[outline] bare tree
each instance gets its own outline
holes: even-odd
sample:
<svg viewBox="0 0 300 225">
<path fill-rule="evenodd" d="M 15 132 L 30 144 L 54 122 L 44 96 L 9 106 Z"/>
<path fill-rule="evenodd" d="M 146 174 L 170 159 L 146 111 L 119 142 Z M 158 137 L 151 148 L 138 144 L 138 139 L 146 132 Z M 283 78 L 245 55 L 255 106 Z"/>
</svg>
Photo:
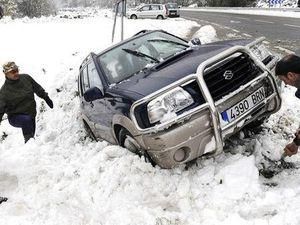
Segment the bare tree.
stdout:
<svg viewBox="0 0 300 225">
<path fill-rule="evenodd" d="M 15 1 L 13 0 L 0 0 L 0 5 L 2 6 L 3 10 L 3 15 L 11 16 L 15 16 L 17 13 L 17 5 Z"/>
<path fill-rule="evenodd" d="M 33 17 L 48 16 L 55 13 L 56 12 L 54 4 L 53 5 L 52 1 L 46 0 L 20 0 L 18 3 L 18 11 L 21 16 L 27 16 L 31 18 Z"/>
</svg>

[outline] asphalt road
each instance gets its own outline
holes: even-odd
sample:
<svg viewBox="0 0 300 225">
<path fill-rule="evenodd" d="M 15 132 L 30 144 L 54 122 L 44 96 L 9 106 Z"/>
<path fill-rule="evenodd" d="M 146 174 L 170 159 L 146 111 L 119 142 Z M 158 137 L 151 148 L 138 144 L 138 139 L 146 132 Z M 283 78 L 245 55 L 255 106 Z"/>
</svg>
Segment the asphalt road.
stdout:
<svg viewBox="0 0 300 225">
<path fill-rule="evenodd" d="M 222 39 L 237 38 L 254 38 L 264 36 L 273 48 L 286 51 L 286 52 L 293 51 L 300 51 L 300 18 L 277 17 L 271 16 L 250 15 L 244 14 L 236 14 L 217 12 L 191 11 L 187 11 L 181 10 L 181 17 L 196 21 L 201 25 L 210 25 L 214 26 L 217 32 L 218 38 Z"/>
</svg>

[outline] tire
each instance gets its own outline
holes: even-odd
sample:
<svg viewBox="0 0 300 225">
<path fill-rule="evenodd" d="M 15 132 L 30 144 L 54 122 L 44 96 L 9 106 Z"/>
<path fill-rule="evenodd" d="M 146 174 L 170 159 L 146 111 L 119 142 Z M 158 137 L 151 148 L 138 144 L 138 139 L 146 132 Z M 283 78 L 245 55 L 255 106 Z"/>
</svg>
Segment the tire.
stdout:
<svg viewBox="0 0 300 225">
<path fill-rule="evenodd" d="M 130 19 L 137 19 L 137 16 L 134 14 L 130 16 Z"/>
<path fill-rule="evenodd" d="M 97 138 L 96 137 L 89 126 L 86 121 L 83 120 L 84 128 L 87 134 L 87 137 L 91 138 L 93 141 L 97 141 Z"/>
<path fill-rule="evenodd" d="M 157 19 L 163 20 L 165 18 L 161 15 L 159 15 L 158 14 Z"/>
<path fill-rule="evenodd" d="M 144 156 L 145 160 L 145 162 L 149 162 L 153 165 L 151 166 L 155 166 L 156 164 L 151 158 L 145 150 L 140 147 L 133 137 L 125 128 L 121 128 L 120 133 L 119 131 L 118 137 L 119 145 L 129 150 L 129 151 L 138 155 L 141 157 Z"/>
<path fill-rule="evenodd" d="M 261 132 L 262 130 L 262 126 L 264 123 L 268 118 L 269 117 L 264 117 L 264 118 L 257 120 L 254 121 L 246 125 L 243 129 L 250 131 L 255 134 L 257 134 Z"/>
</svg>

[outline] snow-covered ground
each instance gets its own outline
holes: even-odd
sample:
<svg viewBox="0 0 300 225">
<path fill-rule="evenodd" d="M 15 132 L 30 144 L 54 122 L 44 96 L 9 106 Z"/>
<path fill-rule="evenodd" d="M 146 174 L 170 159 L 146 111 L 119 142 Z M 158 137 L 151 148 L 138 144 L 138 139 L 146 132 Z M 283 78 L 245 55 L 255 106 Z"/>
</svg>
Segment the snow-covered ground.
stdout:
<svg viewBox="0 0 300 225">
<path fill-rule="evenodd" d="M 268 180 L 258 174 L 263 154 L 274 160 L 278 160 L 286 143 L 298 126 L 300 119 L 299 101 L 293 95 L 294 90 L 286 87 L 283 97 L 283 106 L 280 112 L 270 118 L 263 133 L 251 138 L 245 138 L 242 132 L 239 138 L 233 139 L 234 144 L 218 157 L 198 161 L 187 168 L 183 165 L 171 170 L 164 170 L 146 163 L 137 156 L 120 147 L 110 145 L 106 142 L 93 142 L 86 137 L 78 113 L 79 102 L 76 96 L 77 87 L 76 80 L 80 63 L 90 51 L 99 52 L 111 45 L 111 34 L 113 19 L 110 13 L 102 11 L 93 16 L 82 19 L 64 19 L 59 17 L 35 19 L 11 20 L 7 18 L 0 21 L 1 40 L 0 45 L 0 63 L 10 60 L 16 61 L 22 71 L 33 76 L 49 93 L 54 102 L 55 107 L 52 111 L 38 98 L 37 137 L 24 145 L 21 131 L 8 125 L 7 121 L 3 121 L 0 128 L 0 156 L 0 195 L 7 196 L 9 201 L 0 205 L 0 224 L 71 225 L 119 225 L 124 224 L 135 225 L 147 224 L 152 225 L 223 224 L 276 225 L 289 224 L 300 225 L 300 172 L 296 170 L 286 170 Z M 125 20 L 127 38 L 142 29 L 163 29 L 183 37 L 187 35 L 192 27 L 199 25 L 194 22 L 181 19 L 169 19 L 165 20 Z M 212 27 L 202 28 L 204 33 L 198 35 L 206 39 L 215 38 Z M 300 161 L 299 155 L 288 160 L 296 163 Z M 2 74 L 0 84 L 5 80 Z M 4 132 L 8 135 L 5 139 Z"/>
</svg>

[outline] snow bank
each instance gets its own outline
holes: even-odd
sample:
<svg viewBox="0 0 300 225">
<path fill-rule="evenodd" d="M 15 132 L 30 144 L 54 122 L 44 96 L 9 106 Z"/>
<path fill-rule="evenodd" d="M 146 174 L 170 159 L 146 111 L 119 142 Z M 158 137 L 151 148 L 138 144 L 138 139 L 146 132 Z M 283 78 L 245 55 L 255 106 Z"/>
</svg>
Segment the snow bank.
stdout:
<svg viewBox="0 0 300 225">
<path fill-rule="evenodd" d="M 214 27 L 210 25 L 206 25 L 206 26 L 199 27 L 201 28 L 196 32 L 195 33 L 192 38 L 198 38 L 200 39 L 202 44 L 211 43 L 209 42 L 217 41 L 217 35 L 216 31 Z"/>
<path fill-rule="evenodd" d="M 185 8 L 181 10 L 188 11 L 204 11 L 228 13 L 241 14 L 257 15 L 274 16 L 283 17 L 300 18 L 300 12 L 296 11 L 288 11 L 284 9 L 280 10 L 275 10 L 259 9 L 255 8 L 251 9 L 245 9 L 241 8 L 237 9 L 232 9 L 230 7 L 226 8 Z"/>
</svg>

